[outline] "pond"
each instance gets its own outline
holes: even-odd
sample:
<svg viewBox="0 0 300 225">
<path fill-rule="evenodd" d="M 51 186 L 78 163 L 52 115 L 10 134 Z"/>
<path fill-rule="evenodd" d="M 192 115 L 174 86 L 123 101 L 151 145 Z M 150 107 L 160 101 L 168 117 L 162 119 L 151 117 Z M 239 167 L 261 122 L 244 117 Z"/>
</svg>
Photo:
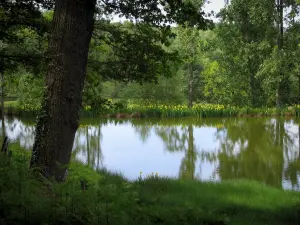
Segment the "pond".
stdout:
<svg viewBox="0 0 300 225">
<path fill-rule="evenodd" d="M 174 177 L 184 179 L 196 179 L 204 181 L 218 181 L 233 179 L 249 179 L 259 181 L 278 188 L 300 190 L 300 150 L 299 141 L 300 121 L 294 118 L 245 118 L 197 119 L 185 118 L 183 119 L 144 119 L 122 120 L 83 119 L 75 137 L 72 160 L 77 160 L 96 168 L 105 168 L 111 171 L 120 172 L 130 180 L 137 179 L 142 171 L 142 177 L 152 173 L 162 176 Z M 33 145 L 35 120 L 26 118 L 7 118 L 5 121 L 6 133 L 13 143 L 22 148 L 31 149 Z"/>
</svg>

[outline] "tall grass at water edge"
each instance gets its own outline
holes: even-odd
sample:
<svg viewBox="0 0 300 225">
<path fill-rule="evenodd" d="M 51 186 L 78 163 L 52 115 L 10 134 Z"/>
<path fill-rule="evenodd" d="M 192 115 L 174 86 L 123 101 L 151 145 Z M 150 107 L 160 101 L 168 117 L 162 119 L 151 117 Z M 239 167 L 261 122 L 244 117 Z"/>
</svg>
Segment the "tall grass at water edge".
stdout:
<svg viewBox="0 0 300 225">
<path fill-rule="evenodd" d="M 189 108 L 185 105 L 177 105 L 155 104 L 140 104 L 128 103 L 127 106 L 121 109 L 108 110 L 108 115 L 115 116 L 119 114 L 125 113 L 130 114 L 135 116 L 146 117 L 168 117 L 172 118 L 179 117 L 225 117 L 248 116 L 300 116 L 300 105 L 296 105 L 279 109 L 275 108 L 276 107 L 270 108 L 262 108 L 240 107 L 228 106 L 216 104 L 194 104 L 192 108 Z"/>
<path fill-rule="evenodd" d="M 96 116 L 103 115 L 111 117 L 125 116 L 126 117 L 164 117 L 168 118 L 185 117 L 225 117 L 248 116 L 300 116 L 300 105 L 287 106 L 280 109 L 273 107 L 254 108 L 248 107 L 241 107 L 229 106 L 218 104 L 194 104 L 192 108 L 188 108 L 188 106 L 183 104 L 177 105 L 141 102 L 142 103 L 135 103 L 131 101 L 123 101 L 119 102 L 110 100 L 109 104 L 103 105 L 102 109 L 94 109 L 88 105 L 83 106 L 81 113 L 82 116 Z M 20 107 L 16 101 L 9 102 L 5 102 L 5 114 L 21 116 L 24 115 L 37 115 L 40 108 L 27 105 Z"/>
</svg>

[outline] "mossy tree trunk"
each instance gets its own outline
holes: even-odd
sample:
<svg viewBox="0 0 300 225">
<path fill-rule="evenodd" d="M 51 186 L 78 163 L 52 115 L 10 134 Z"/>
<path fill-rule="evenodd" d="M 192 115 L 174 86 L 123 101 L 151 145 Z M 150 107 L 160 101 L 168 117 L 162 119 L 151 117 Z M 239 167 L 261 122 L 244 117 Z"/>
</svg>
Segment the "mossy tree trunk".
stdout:
<svg viewBox="0 0 300 225">
<path fill-rule="evenodd" d="M 49 42 L 48 53 L 49 60 L 48 69 L 46 76 L 46 84 L 42 108 L 36 127 L 36 134 L 31 161 L 31 167 L 39 169 L 46 178 L 54 178 L 58 181 L 64 181 L 67 173 L 67 167 L 70 161 L 75 134 L 79 124 L 79 111 L 81 107 L 82 93 L 86 72 L 89 45 L 94 25 L 94 16 L 96 0 L 56 0 L 52 25 L 52 30 Z"/>
</svg>

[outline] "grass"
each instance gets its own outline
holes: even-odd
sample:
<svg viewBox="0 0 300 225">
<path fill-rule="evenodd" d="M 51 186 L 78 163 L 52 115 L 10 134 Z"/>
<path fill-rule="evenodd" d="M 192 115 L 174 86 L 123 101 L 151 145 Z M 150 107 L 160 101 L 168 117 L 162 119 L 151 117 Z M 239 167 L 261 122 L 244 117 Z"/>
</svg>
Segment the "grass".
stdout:
<svg viewBox="0 0 300 225">
<path fill-rule="evenodd" d="M 124 102 L 112 101 L 111 106 L 105 106 L 99 112 L 94 110 L 89 106 L 84 106 L 81 112 L 81 116 L 94 116 L 105 115 L 108 117 L 127 118 L 134 117 L 159 117 L 168 118 L 191 117 L 198 117 L 202 118 L 209 117 L 235 117 L 254 116 L 258 117 L 267 116 L 300 116 L 300 105 L 287 106 L 280 109 L 274 107 L 270 108 L 262 108 L 240 107 L 228 106 L 217 104 L 195 104 L 191 109 L 186 106 L 188 105 L 171 105 L 156 103 L 148 103 L 140 104 L 142 103 Z M 33 108 L 29 105 L 23 106 L 19 106 L 17 101 L 5 101 L 6 114 L 22 116 L 23 114 L 27 115 L 29 114 L 36 115 L 39 109 L 37 108 Z"/>
<path fill-rule="evenodd" d="M 240 107 L 228 106 L 216 104 L 194 104 L 192 108 L 189 108 L 185 105 L 177 105 L 155 104 L 138 104 L 128 103 L 126 107 L 119 109 L 107 110 L 107 113 L 112 117 L 126 117 L 126 115 L 132 115 L 140 117 L 162 117 L 167 118 L 190 117 L 198 117 L 202 118 L 207 117 L 226 117 L 249 116 L 300 116 L 300 105 L 296 105 L 279 109 L 273 108 L 260 108 Z"/>
<path fill-rule="evenodd" d="M 13 107 L 17 107 L 17 101 L 5 101 L 4 104 L 5 109 L 6 108 Z"/>
<path fill-rule="evenodd" d="M 136 181 L 130 182 L 121 175 L 102 170 L 96 171 L 75 161 L 71 164 L 67 181 L 61 184 L 44 180 L 38 181 L 27 167 L 29 155 L 18 151 L 13 151 L 13 158 L 4 157 L 2 152 L 0 159 L 0 224 L 101 224 L 110 225 L 161 224 L 179 225 L 192 224 L 204 224 L 208 225 L 225 224 L 240 225 L 255 224 L 259 225 L 300 224 L 300 192 L 286 191 L 274 188 L 255 182 L 243 180 L 218 183 L 201 182 L 188 180 L 177 180 L 169 178 L 161 178 L 155 175 L 144 177 L 140 176 Z M 81 180 L 87 184 L 86 191 L 81 188 Z"/>
</svg>

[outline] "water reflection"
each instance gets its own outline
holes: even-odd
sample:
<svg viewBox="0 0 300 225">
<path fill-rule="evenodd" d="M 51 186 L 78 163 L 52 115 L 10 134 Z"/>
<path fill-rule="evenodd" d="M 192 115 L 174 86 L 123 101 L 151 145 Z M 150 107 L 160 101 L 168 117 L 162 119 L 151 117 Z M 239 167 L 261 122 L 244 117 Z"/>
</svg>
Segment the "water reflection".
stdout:
<svg viewBox="0 0 300 225">
<path fill-rule="evenodd" d="M 178 177 L 182 179 L 218 180 L 237 179 L 250 179 L 263 182 L 276 187 L 282 187 L 286 189 L 300 189 L 300 125 L 295 119 L 247 118 L 245 119 L 213 119 L 201 120 L 197 119 L 163 120 L 101 121 L 96 119 L 82 121 L 75 138 L 73 153 L 73 160 L 78 160 L 95 168 L 100 168 L 104 167 L 110 170 L 119 171 L 130 179 L 136 179 L 140 171 L 147 174 L 158 172 L 162 176 Z M 5 131 L 1 128 L 13 142 L 17 143 L 20 148 L 31 149 L 34 139 L 34 120 L 15 119 L 5 119 Z"/>
<path fill-rule="evenodd" d="M 73 150 L 73 154 L 77 160 L 80 160 L 96 169 L 100 168 L 102 167 L 103 157 L 101 147 L 101 141 L 102 137 L 101 130 L 101 124 L 97 125 L 99 126 L 84 125 L 86 126 L 80 126 L 76 134 Z"/>
<path fill-rule="evenodd" d="M 283 121 L 277 120 L 272 120 L 259 119 L 255 120 L 242 120 L 229 126 L 228 125 L 222 134 L 217 136 L 221 139 L 221 143 L 219 151 L 215 153 L 219 162 L 218 172 L 221 178 L 224 179 L 245 178 L 259 181 L 263 181 L 271 185 L 279 187 L 282 185 L 282 176 L 278 176 L 283 173 L 283 153 L 282 151 L 284 139 L 286 136 L 283 128 L 284 124 Z"/>
<path fill-rule="evenodd" d="M 181 126 L 179 131 L 176 127 L 156 127 L 155 132 L 163 141 L 166 149 L 171 152 L 180 151 L 184 152 L 184 156 L 181 161 L 179 172 L 179 178 L 184 179 L 195 179 L 195 170 L 197 158 L 197 153 L 196 148 L 194 144 L 194 129 L 192 125 L 185 126 L 187 127 Z"/>
</svg>

